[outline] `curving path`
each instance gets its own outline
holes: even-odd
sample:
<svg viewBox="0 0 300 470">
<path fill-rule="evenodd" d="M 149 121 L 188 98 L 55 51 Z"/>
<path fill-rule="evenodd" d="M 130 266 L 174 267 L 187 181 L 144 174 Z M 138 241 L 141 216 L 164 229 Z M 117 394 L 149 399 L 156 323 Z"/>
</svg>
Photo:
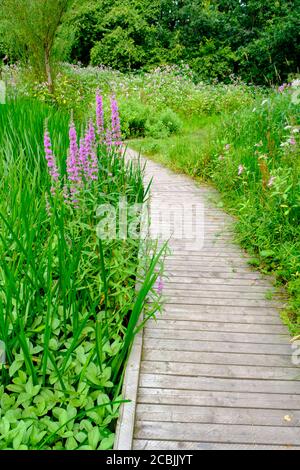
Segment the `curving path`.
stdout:
<svg viewBox="0 0 300 470">
<path fill-rule="evenodd" d="M 271 280 L 249 267 L 247 255 L 232 242 L 231 219 L 210 200 L 216 193 L 208 186 L 199 186 L 187 177 L 175 174 L 158 164 L 148 161 L 145 180 L 153 179 L 151 198 L 152 228 L 154 233 L 161 230 L 168 232 L 171 223 L 175 234 L 170 241 L 171 251 L 166 260 L 163 293 L 165 301 L 163 314 L 148 323 L 142 335 L 137 338 L 128 365 L 124 388 L 125 398 L 132 399 L 132 404 L 123 406 L 117 434 L 116 449 L 182 450 L 215 449 L 288 449 L 300 447 L 300 368 L 293 365 L 290 338 L 287 330 L 280 320 L 279 309 L 284 305 L 277 293 L 271 299 L 270 293 L 274 291 Z M 182 223 L 174 214 L 180 212 L 181 206 L 188 215 Z M 180 235 L 179 224 L 185 224 L 184 233 Z"/>
</svg>

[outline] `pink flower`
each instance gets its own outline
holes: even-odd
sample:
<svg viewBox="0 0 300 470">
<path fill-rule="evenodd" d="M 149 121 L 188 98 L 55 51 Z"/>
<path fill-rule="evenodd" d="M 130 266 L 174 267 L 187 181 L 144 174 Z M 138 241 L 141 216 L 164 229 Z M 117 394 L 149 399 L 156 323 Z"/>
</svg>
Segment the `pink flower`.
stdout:
<svg viewBox="0 0 300 470">
<path fill-rule="evenodd" d="M 112 141 L 113 145 L 114 145 L 120 149 L 122 145 L 121 136 L 121 128 L 119 112 L 118 105 L 115 96 L 111 96 L 111 104 L 112 124 Z"/>
<path fill-rule="evenodd" d="M 96 111 L 97 129 L 97 133 L 100 139 L 100 143 L 102 143 L 104 135 L 104 117 L 103 100 L 102 96 L 101 96 L 99 91 L 97 91 L 96 98 Z"/>
<path fill-rule="evenodd" d="M 84 176 L 87 174 L 88 170 L 88 166 L 87 151 L 85 141 L 86 140 L 82 138 L 80 139 L 79 154 L 78 161 L 79 163 L 81 175 Z"/>
<path fill-rule="evenodd" d="M 238 170 L 238 176 L 241 176 L 245 169 L 243 165 L 239 165 Z"/>
<path fill-rule="evenodd" d="M 75 126 L 73 122 L 72 122 L 70 126 L 69 135 L 70 142 L 69 153 L 67 161 L 67 167 L 68 179 L 73 182 L 77 182 L 80 181 L 79 167 L 78 162 L 78 154 L 77 135 Z"/>
<path fill-rule="evenodd" d="M 45 155 L 47 162 L 48 170 L 51 177 L 55 183 L 58 182 L 59 178 L 59 171 L 56 163 L 56 159 L 53 153 L 52 148 L 51 142 L 50 135 L 47 129 L 46 128 L 44 135 L 44 143 Z"/>
<path fill-rule="evenodd" d="M 296 145 L 297 142 L 296 141 L 294 137 L 291 137 L 288 141 L 289 144 L 292 145 Z"/>
<path fill-rule="evenodd" d="M 85 135 L 85 152 L 86 156 L 85 175 L 86 179 L 98 180 L 98 161 L 96 153 L 96 139 L 95 132 L 92 120 L 90 119 L 88 129 Z"/>
</svg>

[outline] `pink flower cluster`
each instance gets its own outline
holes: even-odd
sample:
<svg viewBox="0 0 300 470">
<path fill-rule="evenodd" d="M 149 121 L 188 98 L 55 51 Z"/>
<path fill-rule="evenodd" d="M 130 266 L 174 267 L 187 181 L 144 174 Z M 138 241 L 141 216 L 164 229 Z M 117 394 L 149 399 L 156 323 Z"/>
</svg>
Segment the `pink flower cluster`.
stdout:
<svg viewBox="0 0 300 470">
<path fill-rule="evenodd" d="M 80 138 L 78 146 L 78 138 L 76 128 L 72 118 L 69 130 L 69 140 L 70 142 L 67 160 L 67 181 L 63 186 L 63 193 L 65 202 L 72 202 L 73 206 L 78 208 L 80 191 L 84 185 L 93 181 L 97 181 L 99 176 L 98 151 L 99 145 L 105 144 L 108 153 L 115 150 L 120 151 L 122 146 L 120 117 L 117 102 L 114 96 L 111 97 L 111 129 L 105 129 L 104 120 L 104 115 L 103 98 L 97 90 L 96 99 L 96 130 L 92 119 L 90 119 L 83 138 Z M 60 175 L 52 149 L 50 137 L 47 128 L 44 135 L 44 148 L 50 176 L 52 180 L 52 186 L 51 191 L 54 194 L 60 179 Z"/>
<path fill-rule="evenodd" d="M 54 183 L 58 182 L 60 176 L 56 161 L 55 155 L 53 154 L 51 141 L 50 136 L 48 129 L 46 129 L 44 135 L 44 146 L 48 169 L 50 175 Z"/>
<path fill-rule="evenodd" d="M 111 96 L 111 106 L 112 126 L 111 132 L 112 136 L 112 143 L 119 149 L 120 149 L 122 145 L 121 136 L 121 128 L 119 112 L 118 105 L 115 96 Z"/>
<path fill-rule="evenodd" d="M 97 133 L 99 137 L 101 143 L 103 142 L 104 138 L 105 131 L 104 128 L 104 116 L 103 99 L 102 95 L 97 90 L 96 97 L 96 113 L 97 129 Z"/>
</svg>

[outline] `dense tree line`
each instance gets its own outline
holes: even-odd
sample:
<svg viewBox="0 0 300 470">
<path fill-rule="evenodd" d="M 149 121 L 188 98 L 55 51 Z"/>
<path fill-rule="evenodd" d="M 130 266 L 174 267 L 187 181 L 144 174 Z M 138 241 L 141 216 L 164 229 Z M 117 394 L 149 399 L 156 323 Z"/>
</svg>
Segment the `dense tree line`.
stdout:
<svg viewBox="0 0 300 470">
<path fill-rule="evenodd" d="M 146 70 L 160 64 L 173 64 L 188 63 L 200 79 L 211 80 L 215 79 L 227 80 L 232 73 L 247 81 L 262 84 L 278 82 L 286 80 L 290 74 L 299 72 L 300 42 L 300 0 L 99 0 L 73 0 L 71 8 L 58 34 L 62 44 L 68 44 L 66 57 L 69 61 L 97 65 L 103 64 L 123 71 L 141 69 Z M 42 0 L 42 3 L 57 3 L 58 0 Z M 35 0 L 24 0 L 31 4 Z"/>
</svg>

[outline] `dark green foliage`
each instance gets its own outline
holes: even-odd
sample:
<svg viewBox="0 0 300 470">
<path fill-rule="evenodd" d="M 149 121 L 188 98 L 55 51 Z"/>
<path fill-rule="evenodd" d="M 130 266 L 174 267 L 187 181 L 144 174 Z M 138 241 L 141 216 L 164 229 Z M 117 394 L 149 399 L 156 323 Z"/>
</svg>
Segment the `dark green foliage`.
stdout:
<svg viewBox="0 0 300 470">
<path fill-rule="evenodd" d="M 285 81 L 289 74 L 298 72 L 297 60 L 300 54 L 299 38 L 300 30 L 299 16 L 300 12 L 299 1 L 279 0 L 268 2 L 261 0 L 246 0 L 242 2 L 230 0 L 133 0 L 116 0 L 86 1 L 76 8 L 72 24 L 75 29 L 74 43 L 71 55 L 72 60 L 88 64 L 91 58 L 92 65 L 107 65 L 120 70 L 147 69 L 154 65 L 188 63 L 198 75 L 199 79 L 228 81 L 228 77 L 233 73 L 241 76 L 243 80 L 250 81 L 261 84 Z"/>
<path fill-rule="evenodd" d="M 56 40 L 60 47 L 60 59 L 64 60 L 68 54 L 71 61 L 77 63 L 108 66 L 124 71 L 143 69 L 148 70 L 158 65 L 186 63 L 191 66 L 199 80 L 213 81 L 218 80 L 229 82 L 231 74 L 239 75 L 244 81 L 259 84 L 269 84 L 287 81 L 289 75 L 299 73 L 300 40 L 300 0 L 274 0 L 267 2 L 263 0 L 131 0 L 76 0 L 66 22 L 58 32 Z M 17 52 L 13 48 L 18 45 L 11 38 L 13 32 L 5 27 L 3 17 L 0 21 L 0 56 L 7 53 L 7 43 L 12 58 Z M 47 9 L 55 0 L 42 0 Z M 0 7 L 6 3 L 13 0 L 0 0 Z M 27 27 L 31 25 L 28 18 Z"/>
</svg>

